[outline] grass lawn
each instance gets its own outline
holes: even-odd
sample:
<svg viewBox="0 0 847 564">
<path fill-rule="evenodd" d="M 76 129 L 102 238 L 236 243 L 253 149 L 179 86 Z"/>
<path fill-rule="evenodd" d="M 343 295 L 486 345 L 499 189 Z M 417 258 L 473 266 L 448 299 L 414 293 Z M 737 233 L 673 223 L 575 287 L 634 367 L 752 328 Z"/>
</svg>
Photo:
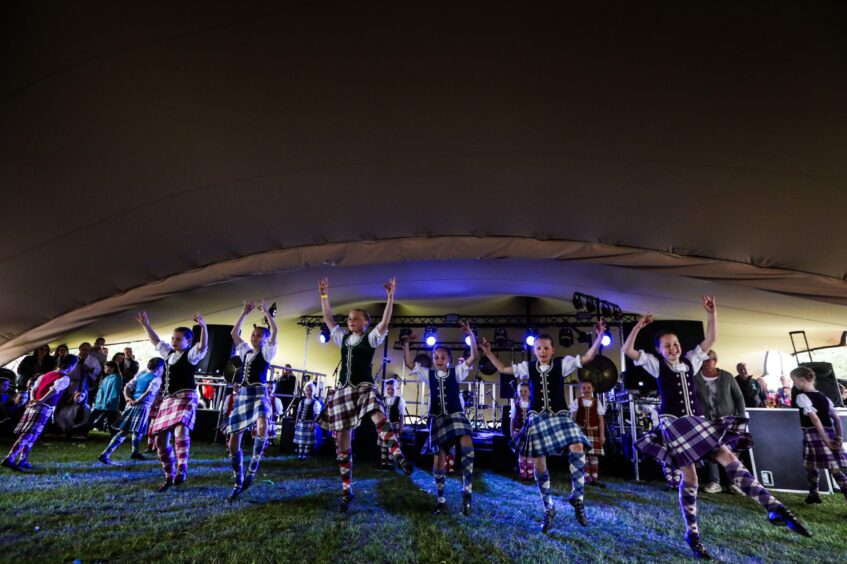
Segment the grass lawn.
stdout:
<svg viewBox="0 0 847 564">
<path fill-rule="evenodd" d="M 434 484 L 428 470 L 418 468 L 411 478 L 373 469 L 367 461 L 354 466 L 355 501 L 347 515 L 338 514 L 340 483 L 334 461 L 320 457 L 301 462 L 293 456 L 279 456 L 273 446 L 260 470 L 256 485 L 231 506 L 223 502 L 232 482 L 222 446 L 193 442 L 189 482 L 162 495 L 154 491 L 162 479 L 158 461 L 128 461 L 129 445 L 123 445 L 113 458 L 118 464 L 107 468 L 95 461 L 106 442 L 106 435 L 94 435 L 86 442 L 43 441 L 35 445 L 30 461 L 37 467 L 25 476 L 4 469 L 0 477 L 0 561 L 114 561 L 301 562 L 627 562 L 683 561 L 689 559 L 676 495 L 662 491 L 659 484 L 641 485 L 610 479 L 608 490 L 587 489 L 588 528 L 579 527 L 563 497 L 570 488 L 565 476 L 552 476 L 559 514 L 553 531 L 546 536 L 539 533 L 540 503 L 535 487 L 483 469 L 475 478 L 474 514 L 466 518 L 460 514 L 460 480 L 449 478 L 447 493 L 450 515 L 432 518 Z M 806 506 L 799 495 L 780 495 L 816 533 L 812 540 L 769 525 L 764 510 L 751 500 L 725 494 L 700 494 L 700 527 L 707 546 L 718 560 L 733 562 L 847 562 L 847 504 L 841 495 L 827 496 L 821 506 Z M 4 453 L 10 446 L 10 438 L 0 441 Z"/>
</svg>

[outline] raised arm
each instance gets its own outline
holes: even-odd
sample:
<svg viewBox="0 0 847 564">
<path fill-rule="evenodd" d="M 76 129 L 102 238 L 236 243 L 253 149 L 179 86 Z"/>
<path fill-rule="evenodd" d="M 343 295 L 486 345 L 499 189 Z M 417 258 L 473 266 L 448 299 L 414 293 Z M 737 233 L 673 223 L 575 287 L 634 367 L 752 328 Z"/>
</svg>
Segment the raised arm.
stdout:
<svg viewBox="0 0 847 564">
<path fill-rule="evenodd" d="M 622 346 L 622 351 L 626 356 L 635 361 L 639 360 L 641 356 L 640 352 L 633 347 L 638 334 L 642 329 L 653 321 L 653 315 L 648 313 L 641 317 L 633 328 Z"/>
<path fill-rule="evenodd" d="M 396 287 L 396 278 L 392 277 L 384 286 L 387 294 L 387 299 L 384 312 L 381 320 L 376 329 L 380 335 L 385 335 L 387 332 L 393 312 L 394 298 Z"/>
<path fill-rule="evenodd" d="M 337 325 L 334 321 L 328 295 L 328 289 L 329 285 L 328 278 L 324 277 L 319 282 L 321 305 L 324 322 L 331 332 Z"/>
<path fill-rule="evenodd" d="M 144 329 L 146 333 L 148 338 L 154 347 L 158 345 L 161 340 L 152 328 L 150 324 L 148 315 L 146 311 L 141 311 L 137 313 L 136 318 L 141 325 Z"/>
<path fill-rule="evenodd" d="M 404 360 L 405 364 L 408 369 L 413 369 L 415 364 L 414 359 L 414 355 L 411 350 L 410 346 L 410 342 L 416 339 L 416 334 L 412 333 L 407 337 L 403 339 L 402 343 L 404 354 Z"/>
<path fill-rule="evenodd" d="M 276 345 L 278 330 L 278 326 L 276 321 L 274 317 L 269 313 L 266 302 L 263 300 L 258 306 L 259 310 L 264 314 L 265 318 L 268 322 L 270 331 L 270 335 L 268 339 L 268 344 L 272 345 Z"/>
<path fill-rule="evenodd" d="M 198 354 L 203 354 L 204 356 L 207 351 L 208 345 L 208 337 L 206 323 L 202 315 L 198 312 L 193 318 L 196 323 L 201 326 L 199 341 Z"/>
<path fill-rule="evenodd" d="M 594 328 L 595 332 L 595 339 L 588 351 L 580 357 L 581 365 L 584 365 L 592 361 L 597 354 L 601 345 L 603 336 L 606 330 L 606 325 L 602 319 L 596 323 Z"/>
<path fill-rule="evenodd" d="M 715 300 L 713 296 L 703 296 L 703 305 L 708 314 L 706 333 L 706 337 L 700 345 L 701 350 L 704 352 L 711 350 L 717 339 L 717 317 Z"/>
<path fill-rule="evenodd" d="M 470 345 L 469 347 L 470 349 L 469 355 L 465 362 L 467 366 L 472 366 L 476 359 L 476 353 L 477 345 L 475 336 L 468 322 L 460 322 L 460 326 L 469 337 Z"/>
<path fill-rule="evenodd" d="M 502 363 L 491 350 L 491 346 L 485 338 L 483 338 L 479 345 L 483 353 L 500 373 L 505 374 L 514 374 L 513 368 Z"/>
<path fill-rule="evenodd" d="M 253 302 L 244 301 L 242 311 L 233 327 L 231 334 L 234 344 L 237 347 L 244 341 L 240 336 L 242 325 L 247 315 L 252 311 L 255 306 Z"/>
</svg>

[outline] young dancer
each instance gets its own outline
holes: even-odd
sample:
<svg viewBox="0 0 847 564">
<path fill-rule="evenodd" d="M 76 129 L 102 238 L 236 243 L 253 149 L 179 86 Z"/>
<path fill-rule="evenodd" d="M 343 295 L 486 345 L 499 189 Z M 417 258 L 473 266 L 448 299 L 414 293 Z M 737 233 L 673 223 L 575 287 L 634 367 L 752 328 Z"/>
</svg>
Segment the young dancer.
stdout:
<svg viewBox="0 0 847 564">
<path fill-rule="evenodd" d="M 562 454 L 567 449 L 571 478 L 572 490 L 568 500 L 574 509 L 577 522 L 583 526 L 588 525 L 584 507 L 584 486 L 585 448 L 590 448 L 591 444 L 570 416 L 565 396 L 565 385 L 578 383 L 575 376 L 570 376 L 574 371 L 592 360 L 597 354 L 606 325 L 601 321 L 595 325 L 596 339 L 587 352 L 581 356 L 554 357 L 553 338 L 549 335 L 539 335 L 534 342 L 535 362 L 523 362 L 506 367 L 492 352 L 490 344 L 484 338 L 480 346 L 484 353 L 500 373 L 514 375 L 520 379 L 530 381 L 531 403 L 528 420 L 521 432 L 509 443 L 516 453 L 533 458 L 535 466 L 535 477 L 544 508 L 541 531 L 548 532 L 556 514 L 551 491 L 550 478 L 545 457 Z"/>
<path fill-rule="evenodd" d="M 312 448 L 316 442 L 315 431 L 316 433 L 315 423 L 321 411 L 321 404 L 319 400 L 314 397 L 315 387 L 312 382 L 308 382 L 303 389 L 305 396 L 298 406 L 296 420 L 294 443 L 297 447 L 298 459 L 303 460 L 307 459 Z"/>
<path fill-rule="evenodd" d="M 341 367 L 337 386 L 328 393 L 326 406 L 319 418 L 319 424 L 328 430 L 336 432 L 337 462 L 339 466 L 342 482 L 341 512 L 346 512 L 353 498 L 351 433 L 365 417 L 370 417 L 374 423 L 380 438 L 386 443 L 395 462 L 408 475 L 413 472 L 413 466 L 403 455 L 390 424 L 384 414 L 384 404 L 373 383 L 372 366 L 374 352 L 385 340 L 393 309 L 396 282 L 393 277 L 384 285 L 387 296 L 385 309 L 380 323 L 367 334 L 370 318 L 366 311 L 359 309 L 350 310 L 347 319 L 348 334 L 333 319 L 328 293 L 328 279 L 324 278 L 319 283 L 322 311 L 325 323 L 330 330 L 332 341 L 341 348 Z"/>
<path fill-rule="evenodd" d="M 31 398 L 21 419 L 14 432 L 20 435 L 5 458 L 0 463 L 3 466 L 15 471 L 23 471 L 31 468 L 28 458 L 30 451 L 42 432 L 46 424 L 51 418 L 53 411 L 64 391 L 70 383 L 68 375 L 76 366 L 78 359 L 75 355 L 68 354 L 59 361 L 57 370 L 39 376 L 31 386 Z"/>
<path fill-rule="evenodd" d="M 157 491 L 164 492 L 172 486 L 184 483 L 187 477 L 190 442 L 190 432 L 194 427 L 198 397 L 194 375 L 196 366 L 207 354 L 207 334 L 205 321 L 199 313 L 193 319 L 201 328 L 200 337 L 197 343 L 192 345 L 194 336 L 192 330 L 186 327 L 177 327 L 173 332 L 170 345 L 161 340 L 152 328 L 146 311 L 137 313 L 136 318 L 144 329 L 149 339 L 165 362 L 165 371 L 162 384 L 163 398 L 156 416 L 151 425 L 151 433 L 156 436 L 155 442 L 163 469 L 165 481 Z M 176 467 L 170 442 L 171 433 L 173 433 L 176 455 Z"/>
<path fill-rule="evenodd" d="M 397 382 L 393 378 L 385 381 L 385 389 L 384 402 L 386 410 L 386 415 L 391 425 L 396 437 L 400 437 L 404 424 L 404 419 L 406 407 L 406 403 L 404 399 L 396 395 Z M 385 469 L 391 469 L 393 466 L 390 462 L 390 454 L 387 446 L 380 438 L 378 442 L 381 452 L 380 468 Z"/>
<path fill-rule="evenodd" d="M 146 434 L 149 421 L 150 408 L 161 387 L 161 378 L 164 371 L 165 363 L 162 358 L 152 358 L 147 365 L 147 371 L 132 378 L 124 387 L 123 391 L 126 402 L 126 408 L 112 427 L 118 431 L 98 459 L 103 464 L 111 464 L 110 456 L 124 441 L 128 435 L 132 435 L 132 452 L 130 458 L 134 460 L 146 460 L 139 450 L 142 437 Z"/>
<path fill-rule="evenodd" d="M 232 501 L 241 493 L 252 485 L 267 442 L 268 422 L 272 416 L 273 410 L 267 390 L 268 368 L 276 353 L 277 339 L 277 325 L 273 316 L 268 313 L 266 305 L 264 301 L 257 304 L 250 302 L 245 302 L 241 313 L 232 330 L 231 334 L 236 347 L 236 352 L 241 358 L 243 363 L 242 378 L 239 392 L 235 399 L 233 410 L 228 420 L 226 432 L 229 436 L 229 450 L 234 480 L 234 484 L 227 500 Z M 249 344 L 240 338 L 241 327 L 246 317 L 255 307 L 263 314 L 271 327 L 254 326 Z M 255 425 L 257 434 L 254 439 L 252 456 L 245 475 L 243 471 L 243 453 L 241 449 L 242 433 Z"/>
<path fill-rule="evenodd" d="M 596 487 L 605 488 L 605 484 L 599 480 L 599 457 L 604 455 L 605 433 L 605 409 L 594 395 L 594 387 L 592 382 L 586 380 L 580 383 L 581 397 L 574 400 L 570 407 L 571 415 L 580 427 L 591 445 L 586 454 L 585 478 L 587 483 Z"/>
<path fill-rule="evenodd" d="M 659 427 L 654 432 L 637 439 L 636 446 L 639 450 L 681 471 L 683 476 L 679 486 L 679 499 L 687 530 L 685 538 L 696 558 L 710 560 L 711 556 L 703 545 L 697 522 L 697 502 L 698 484 L 695 463 L 708 458 L 713 459 L 723 466 L 731 480 L 748 496 L 759 502 L 769 513 L 769 521 L 775 525 L 786 525 L 795 532 L 807 536 L 812 536 L 794 514 L 768 492 L 741 463 L 729 447 L 744 449 L 752 446 L 747 430 L 747 419 L 734 416 L 726 416 L 716 420 L 708 420 L 703 417 L 697 400 L 695 376 L 717 339 L 717 315 L 714 297 L 703 297 L 703 304 L 708 316 L 705 340 L 693 350 L 683 355 L 677 336 L 669 332 L 661 332 L 654 336 L 654 345 L 659 357 L 641 350 L 635 350 L 634 343 L 639 332 L 652 321 L 652 315 L 648 314 L 639 320 L 623 345 L 623 352 L 657 379 L 661 399 Z"/>
<path fill-rule="evenodd" d="M 120 411 L 120 395 L 123 383 L 118 368 L 118 364 L 113 361 L 105 361 L 103 371 L 103 376 L 98 387 L 91 414 L 90 428 L 98 428 L 105 432 L 110 431 L 112 423 L 118 418 Z"/>
<path fill-rule="evenodd" d="M 847 467 L 847 453 L 844 448 L 841 422 L 832 402 L 822 393 L 815 389 L 815 372 L 810 368 L 800 366 L 791 371 L 790 376 L 798 392 L 794 402 L 799 411 L 803 437 L 803 454 L 809 487 L 809 493 L 805 503 L 821 503 L 818 490 L 819 478 L 819 469 L 828 469 L 847 500 L 847 477 L 842 469 Z"/>
<path fill-rule="evenodd" d="M 522 430 L 528 420 L 530 405 L 530 385 L 528 381 L 522 381 L 518 383 L 517 392 L 517 398 L 513 399 L 510 412 L 510 436 L 514 439 Z M 533 479 L 534 469 L 534 464 L 532 459 L 528 457 L 523 453 L 518 453 L 519 473 L 521 480 L 529 480 Z"/>
<path fill-rule="evenodd" d="M 462 407 L 459 386 L 469 375 L 476 357 L 476 343 L 474 334 L 469 325 L 463 321 L 460 325 L 468 336 L 470 341 L 468 358 L 452 367 L 452 352 L 443 346 L 436 346 L 433 350 L 433 368 L 424 368 L 419 364 L 414 362 L 414 356 L 410 349 L 410 340 L 415 339 L 415 334 L 403 341 L 405 363 L 411 374 L 428 385 L 430 393 L 429 436 L 421 454 L 434 454 L 433 467 L 433 475 L 435 479 L 437 502 L 434 514 L 438 515 L 446 511 L 446 499 L 444 495 L 446 479 L 446 465 L 447 451 L 458 442 L 460 451 L 463 487 L 462 492 L 462 513 L 467 516 L 471 513 L 474 452 L 471 427 Z"/>
</svg>

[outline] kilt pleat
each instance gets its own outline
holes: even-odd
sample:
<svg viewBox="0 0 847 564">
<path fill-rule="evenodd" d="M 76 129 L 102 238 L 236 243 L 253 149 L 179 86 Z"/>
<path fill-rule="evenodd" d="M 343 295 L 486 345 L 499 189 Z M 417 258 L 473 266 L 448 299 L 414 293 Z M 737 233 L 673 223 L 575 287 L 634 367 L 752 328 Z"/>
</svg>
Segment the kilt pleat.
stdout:
<svg viewBox="0 0 847 564">
<path fill-rule="evenodd" d="M 841 450 L 834 451 L 824 442 L 815 428 L 803 428 L 803 455 L 805 467 L 817 469 L 829 469 L 833 470 L 847 467 L 847 453 L 842 446 Z M 824 429 L 831 440 L 835 437 L 835 431 L 831 426 Z"/>
<path fill-rule="evenodd" d="M 265 417 L 268 422 L 272 417 L 272 409 L 265 386 L 246 386 L 241 388 L 238 395 L 235 400 L 232 412 L 227 421 L 226 433 L 234 433 L 241 432 L 255 425 L 260 417 Z"/>
<path fill-rule="evenodd" d="M 120 416 L 112 426 L 113 429 L 130 433 L 139 433 L 143 434 L 147 432 L 148 425 L 149 421 L 150 405 L 138 405 L 126 407 Z"/>
<path fill-rule="evenodd" d="M 296 424 L 295 428 L 294 443 L 303 446 L 311 446 L 315 444 L 316 440 L 316 425 L 315 421 L 299 420 Z"/>
<path fill-rule="evenodd" d="M 421 451 L 422 454 L 436 454 L 441 450 L 447 451 L 450 448 L 463 436 L 472 436 L 472 432 L 470 424 L 465 414 L 461 412 L 456 413 L 430 416 L 429 425 L 429 436 Z"/>
<path fill-rule="evenodd" d="M 752 447 L 753 441 L 747 429 L 748 418 L 729 416 L 714 420 L 708 420 L 700 416 L 686 416 L 678 418 L 661 416 L 659 427 L 636 440 L 635 446 L 640 452 L 674 468 L 680 468 L 705 459 L 716 449 L 721 446 L 727 446 L 734 450 L 745 450 Z"/>
<path fill-rule="evenodd" d="M 552 456 L 562 454 L 571 444 L 582 444 L 586 449 L 591 447 L 591 444 L 577 424 L 568 413 L 563 412 L 558 414 L 544 412 L 540 414 L 531 414 L 527 422 L 521 430 L 510 442 L 510 446 L 515 453 L 528 457 Z"/>
<path fill-rule="evenodd" d="M 326 404 L 318 419 L 318 424 L 323 428 L 329 431 L 338 431 L 357 428 L 361 422 L 372 413 L 376 411 L 385 412 L 383 401 L 372 383 L 364 383 L 357 386 L 344 386 L 333 390 L 328 394 Z"/>
<path fill-rule="evenodd" d="M 164 431 L 171 431 L 176 425 L 181 424 L 185 425 L 189 430 L 193 430 L 196 414 L 196 409 L 198 402 L 198 395 L 196 391 L 192 390 L 184 390 L 163 398 L 157 414 L 151 425 L 151 434 L 157 434 Z"/>
<path fill-rule="evenodd" d="M 28 403 L 24 413 L 14 431 L 16 434 L 31 433 L 39 434 L 43 431 L 44 427 L 51 418 L 54 410 L 55 409 L 51 406 L 36 401 Z"/>
</svg>

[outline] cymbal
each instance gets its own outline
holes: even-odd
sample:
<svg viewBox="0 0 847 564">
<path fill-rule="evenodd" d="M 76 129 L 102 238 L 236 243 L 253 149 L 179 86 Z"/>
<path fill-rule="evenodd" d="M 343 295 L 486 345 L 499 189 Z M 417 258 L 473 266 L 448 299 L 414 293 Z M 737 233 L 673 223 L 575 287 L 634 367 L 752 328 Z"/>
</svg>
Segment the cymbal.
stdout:
<svg viewBox="0 0 847 564">
<path fill-rule="evenodd" d="M 617 368 L 609 358 L 602 356 L 598 356 L 578 370 L 579 381 L 590 380 L 594 386 L 596 393 L 604 393 L 614 388 L 618 381 L 618 372 Z"/>
<path fill-rule="evenodd" d="M 242 359 L 237 355 L 230 358 L 230 359 L 225 367 L 223 376 L 227 383 L 231 384 L 241 377 L 240 376 L 243 365 Z"/>
</svg>

